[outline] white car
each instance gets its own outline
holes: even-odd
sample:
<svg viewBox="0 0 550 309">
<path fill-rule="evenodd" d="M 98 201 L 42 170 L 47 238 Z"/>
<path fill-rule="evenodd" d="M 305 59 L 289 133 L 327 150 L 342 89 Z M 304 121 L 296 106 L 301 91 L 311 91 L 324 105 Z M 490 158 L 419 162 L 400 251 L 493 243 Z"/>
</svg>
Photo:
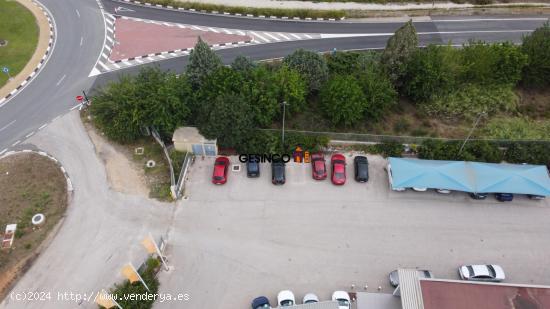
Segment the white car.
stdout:
<svg viewBox="0 0 550 309">
<path fill-rule="evenodd" d="M 393 181 L 392 177 L 391 164 L 388 164 L 386 170 L 388 174 L 389 183 L 390 187 L 391 190 L 396 191 L 400 191 L 398 192 L 405 191 L 406 191 L 406 188 L 393 188 Z"/>
<path fill-rule="evenodd" d="M 314 303 L 315 303 L 319 302 L 319 298 L 313 293 L 307 293 L 303 298 L 303 304 Z"/>
<path fill-rule="evenodd" d="M 296 301 L 295 302 L 295 297 L 292 291 L 288 290 L 284 290 L 279 292 L 277 298 L 277 302 L 279 307 L 286 307 L 295 305 Z"/>
<path fill-rule="evenodd" d="M 427 188 L 423 187 L 414 187 L 412 188 L 414 191 L 421 192 L 426 192 L 427 190 Z"/>
<path fill-rule="evenodd" d="M 338 304 L 339 309 L 350 309 L 351 307 L 351 302 L 350 297 L 348 293 L 344 291 L 335 291 L 332 295 L 332 299 L 333 301 L 337 301 L 339 305 Z"/>
<path fill-rule="evenodd" d="M 436 192 L 442 194 L 449 194 L 453 191 L 446 189 L 436 189 Z"/>
<path fill-rule="evenodd" d="M 505 275 L 503 269 L 498 265 L 466 265 L 459 268 L 459 274 L 462 280 L 478 281 L 499 282 L 505 280 Z"/>
</svg>

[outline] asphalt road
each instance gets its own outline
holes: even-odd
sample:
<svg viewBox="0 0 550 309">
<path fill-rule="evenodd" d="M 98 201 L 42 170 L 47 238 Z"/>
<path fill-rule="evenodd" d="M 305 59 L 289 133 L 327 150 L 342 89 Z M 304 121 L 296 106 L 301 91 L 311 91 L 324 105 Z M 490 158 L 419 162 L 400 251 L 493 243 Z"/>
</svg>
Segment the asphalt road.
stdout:
<svg viewBox="0 0 550 309">
<path fill-rule="evenodd" d="M 97 2 L 93 0 L 72 1 L 68 0 L 42 0 L 43 4 L 51 11 L 57 30 L 57 35 L 55 47 L 47 64 L 36 78 L 23 90 L 0 108 L 0 154 L 12 147 L 22 142 L 56 117 L 66 112 L 75 105 L 75 96 L 86 90 L 96 87 L 117 79 L 120 74 L 135 74 L 140 67 L 133 67 L 119 71 L 110 72 L 96 77 L 88 77 L 101 51 L 104 39 L 104 24 Z M 218 51 L 224 62 L 229 64 L 235 56 L 242 54 L 256 60 L 282 57 L 299 48 L 304 48 L 320 52 L 333 50 L 366 49 L 383 48 L 392 32 L 400 26 L 402 22 L 361 22 L 345 21 L 341 22 L 293 21 L 248 18 L 174 11 L 142 7 L 110 0 L 103 0 L 106 11 L 113 13 L 116 7 L 123 6 L 132 9 L 123 13 L 129 16 L 198 25 L 249 30 L 264 30 L 268 31 L 324 33 L 330 35 L 365 34 L 361 37 L 329 38 L 314 40 L 274 43 L 249 46 Z M 491 42 L 507 40 L 519 42 L 522 36 L 542 24 L 547 16 L 500 16 L 488 18 L 478 18 L 453 16 L 415 23 L 422 44 L 461 44 L 470 39 L 477 39 Z M 181 72 L 184 68 L 188 58 L 182 57 L 162 61 L 151 65 L 158 65 L 163 69 Z"/>
</svg>

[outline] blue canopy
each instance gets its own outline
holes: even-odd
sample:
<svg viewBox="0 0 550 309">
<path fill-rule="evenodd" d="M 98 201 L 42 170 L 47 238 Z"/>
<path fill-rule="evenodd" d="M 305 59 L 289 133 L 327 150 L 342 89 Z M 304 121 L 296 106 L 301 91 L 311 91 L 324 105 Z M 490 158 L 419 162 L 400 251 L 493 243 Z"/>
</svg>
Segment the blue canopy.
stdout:
<svg viewBox="0 0 550 309">
<path fill-rule="evenodd" d="M 503 164 L 457 161 L 427 160 L 389 157 L 389 161 L 391 165 L 392 183 L 392 188 L 403 188 L 420 187 L 438 189 L 446 189 L 458 191 L 484 193 L 503 193 L 526 194 L 546 196 L 550 196 L 550 178 L 546 166 L 515 164 Z"/>
</svg>

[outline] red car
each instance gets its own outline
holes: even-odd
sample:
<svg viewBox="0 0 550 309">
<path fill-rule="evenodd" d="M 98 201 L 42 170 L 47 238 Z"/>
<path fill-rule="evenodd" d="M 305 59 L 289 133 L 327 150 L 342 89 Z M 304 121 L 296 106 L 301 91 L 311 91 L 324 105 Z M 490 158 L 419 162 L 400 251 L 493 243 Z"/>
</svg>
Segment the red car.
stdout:
<svg viewBox="0 0 550 309">
<path fill-rule="evenodd" d="M 229 167 L 229 162 L 230 164 L 229 158 L 225 157 L 218 157 L 215 161 L 213 174 L 212 178 L 212 182 L 215 184 L 225 184 L 227 180 L 228 173 Z"/>
<path fill-rule="evenodd" d="M 311 160 L 312 166 L 312 175 L 313 179 L 318 180 L 322 180 L 326 179 L 327 175 L 325 160 L 324 155 L 321 153 L 314 153 L 316 154 L 312 154 Z"/>
<path fill-rule="evenodd" d="M 341 185 L 345 184 L 346 180 L 346 159 L 344 155 L 340 154 L 334 154 L 331 158 L 332 173 L 331 178 L 333 184 L 336 185 Z"/>
</svg>

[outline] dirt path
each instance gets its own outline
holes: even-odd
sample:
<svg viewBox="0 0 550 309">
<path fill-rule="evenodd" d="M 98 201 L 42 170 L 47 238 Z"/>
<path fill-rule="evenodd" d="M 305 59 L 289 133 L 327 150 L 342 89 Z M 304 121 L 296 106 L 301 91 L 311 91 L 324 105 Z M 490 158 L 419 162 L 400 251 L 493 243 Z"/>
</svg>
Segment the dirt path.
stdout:
<svg viewBox="0 0 550 309">
<path fill-rule="evenodd" d="M 149 189 L 146 184 L 143 170 L 138 169 L 127 157 L 126 150 L 113 145 L 106 141 L 106 139 L 97 133 L 89 124 L 85 124 L 86 129 L 95 148 L 97 154 L 105 164 L 106 172 L 110 188 L 118 192 L 146 197 L 149 195 Z"/>
<path fill-rule="evenodd" d="M 50 32 L 48 20 L 41 9 L 29 0 L 16 0 L 21 4 L 30 11 L 31 11 L 34 16 L 39 27 L 39 38 L 35 52 L 25 67 L 17 75 L 13 77 L 13 80 L 7 82 L 4 86 L 0 88 L 0 98 L 3 98 L 22 83 L 34 70 L 40 62 L 46 51 L 49 43 Z"/>
</svg>

